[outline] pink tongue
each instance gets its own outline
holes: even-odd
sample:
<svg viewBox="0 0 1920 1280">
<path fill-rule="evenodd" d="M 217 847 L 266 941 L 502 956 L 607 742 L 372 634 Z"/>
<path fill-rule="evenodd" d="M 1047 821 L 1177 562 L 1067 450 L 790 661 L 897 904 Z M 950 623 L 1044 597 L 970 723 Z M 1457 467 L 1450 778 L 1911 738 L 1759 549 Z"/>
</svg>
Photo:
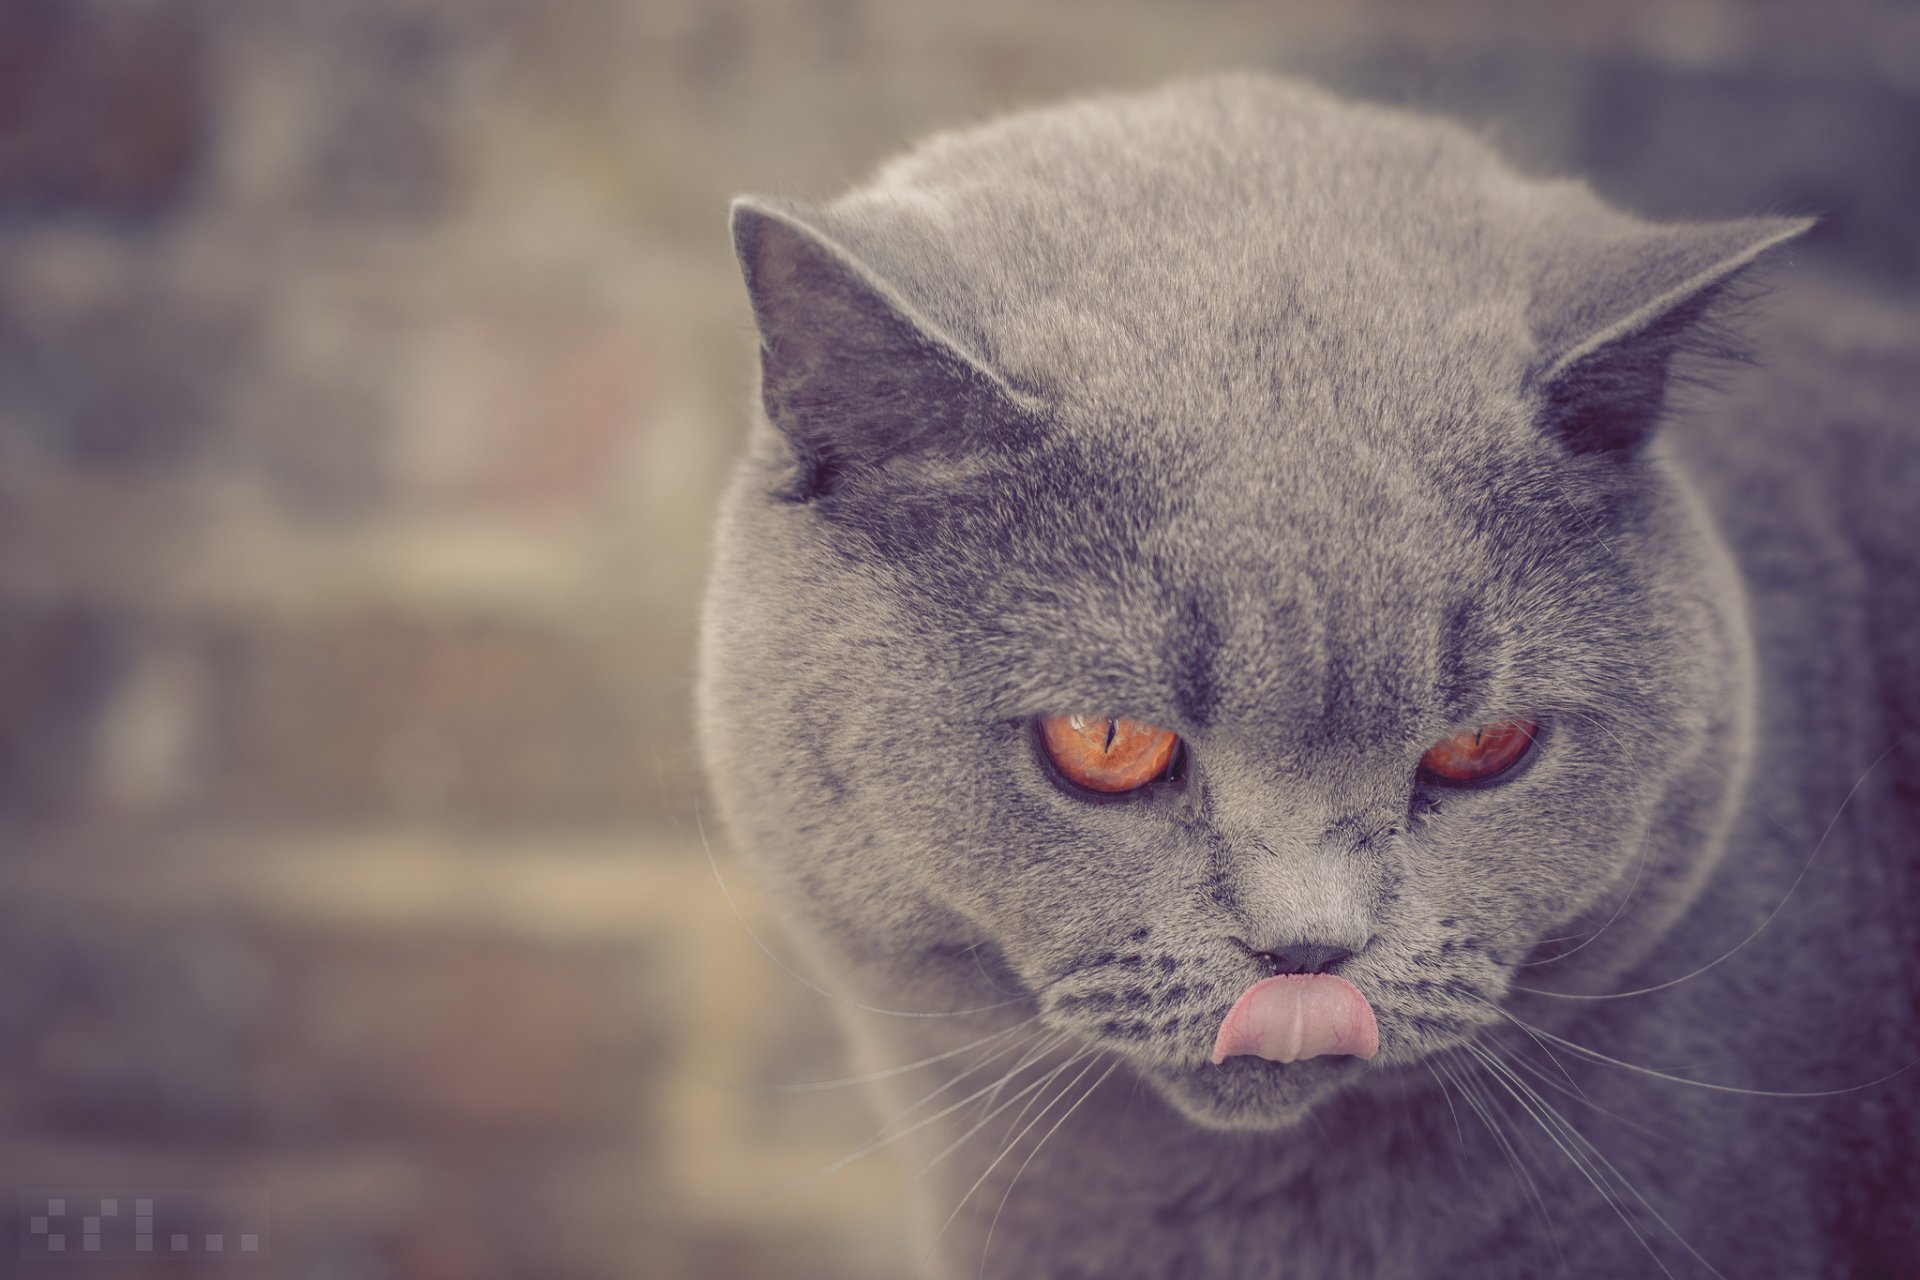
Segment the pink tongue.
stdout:
<svg viewBox="0 0 1920 1280">
<path fill-rule="evenodd" d="M 1217 1065 L 1232 1056 L 1251 1055 L 1286 1063 L 1328 1054 L 1348 1054 L 1370 1059 L 1378 1050 L 1378 1031 L 1372 1009 L 1360 991 L 1338 975 L 1277 975 L 1256 983 L 1241 995 L 1221 1025 L 1211 1060 Z"/>
</svg>

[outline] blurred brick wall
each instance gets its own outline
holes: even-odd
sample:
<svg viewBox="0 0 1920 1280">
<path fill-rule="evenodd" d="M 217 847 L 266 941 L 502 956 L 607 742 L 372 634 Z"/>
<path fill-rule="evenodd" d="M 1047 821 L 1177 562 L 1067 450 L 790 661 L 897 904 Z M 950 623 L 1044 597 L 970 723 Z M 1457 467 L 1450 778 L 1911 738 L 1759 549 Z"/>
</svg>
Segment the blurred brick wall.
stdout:
<svg viewBox="0 0 1920 1280">
<path fill-rule="evenodd" d="M 301 1277 L 883 1277 L 904 1269 L 891 1171 L 870 1160 L 788 1197 L 754 1194 L 846 1152 L 868 1132 L 859 1099 L 822 1094 L 778 1106 L 748 1088 L 837 1073 L 825 1008 L 758 955 L 714 887 L 696 831 L 687 717 L 694 614 L 712 500 L 742 426 L 751 337 L 723 232 L 724 200 L 741 189 L 826 196 L 922 130 L 1074 91 L 1242 64 L 1303 71 L 1357 92 L 1464 113 L 1533 165 L 1593 174 L 1605 192 L 1654 214 L 1822 211 L 1816 249 L 1838 271 L 1904 293 L 1920 278 L 1920 12 L 1902 4 L 1615 0 L 1568 9 L 1511 2 L 902 5 L 875 0 L 0 0 L 0 1190 L 0 1256 L 13 1257 L 17 1187 L 267 1187 L 274 1199 L 274 1274 Z"/>
</svg>

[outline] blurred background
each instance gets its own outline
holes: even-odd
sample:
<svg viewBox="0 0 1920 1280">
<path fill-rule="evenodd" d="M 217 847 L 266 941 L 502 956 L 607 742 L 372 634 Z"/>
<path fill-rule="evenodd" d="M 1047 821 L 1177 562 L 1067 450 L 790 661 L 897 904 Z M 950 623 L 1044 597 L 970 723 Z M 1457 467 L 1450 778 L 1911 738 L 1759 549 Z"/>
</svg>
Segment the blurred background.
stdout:
<svg viewBox="0 0 1920 1280">
<path fill-rule="evenodd" d="M 924 131 L 1064 94 L 1222 67 L 1267 67 L 1473 120 L 1528 168 L 1583 174 L 1627 207 L 1655 215 L 1820 212 L 1809 256 L 1870 290 L 1911 298 L 1920 269 L 1920 7 L 1894 0 L 1606 0 L 1556 7 L 1523 0 L 904 4 L 853 0 L 0 0 L 0 1235 L 0 1273 L 23 1255 L 29 1188 L 158 1188 L 215 1228 L 232 1203 L 187 1189 L 264 1189 L 273 1215 L 264 1275 L 321 1278 L 882 1277 L 906 1273 L 897 1171 L 875 1158 L 772 1198 L 761 1191 L 831 1163 L 871 1131 L 859 1097 L 762 1091 L 840 1072 L 828 1005 L 767 963 L 720 895 L 700 839 L 688 718 L 695 618 L 712 507 L 752 394 L 752 332 L 725 235 L 725 201 L 741 190 L 826 198 Z M 118 1264 L 126 1276 L 197 1276 L 218 1263 Z M 744 911 L 764 929 L 766 905 L 735 875 Z"/>
</svg>

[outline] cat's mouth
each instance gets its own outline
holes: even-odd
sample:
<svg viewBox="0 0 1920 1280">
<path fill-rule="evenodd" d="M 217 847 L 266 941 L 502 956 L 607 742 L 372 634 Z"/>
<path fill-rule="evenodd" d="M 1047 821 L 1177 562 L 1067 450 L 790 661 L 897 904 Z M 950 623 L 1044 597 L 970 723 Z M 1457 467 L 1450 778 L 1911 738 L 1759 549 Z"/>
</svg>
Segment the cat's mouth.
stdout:
<svg viewBox="0 0 1920 1280">
<path fill-rule="evenodd" d="M 1495 1017 L 1496 971 L 1453 966 L 1442 971 L 1440 953 L 1352 955 L 1335 971 L 1272 973 L 1238 955 L 1164 953 L 1143 948 L 1138 952 L 1092 953 L 1040 985 L 1039 1000 L 1050 1024 L 1090 1047 L 1117 1052 L 1168 1101 L 1196 1124 L 1222 1130 L 1278 1130 L 1290 1127 L 1329 1096 L 1366 1080 L 1384 1082 L 1401 1074 L 1393 1069 L 1458 1045 Z"/>
<path fill-rule="evenodd" d="M 1232 1129 L 1276 1129 L 1296 1123 L 1320 1098 L 1350 1082 L 1379 1049 L 1379 1033 L 1370 1002 L 1350 981 L 1332 974 L 1289 974 L 1263 978 L 1244 991 L 1221 1021 L 1209 1064 L 1184 1070 L 1148 1069 L 1147 1073 L 1189 1118 L 1208 1127 Z"/>
<path fill-rule="evenodd" d="M 1136 1069 L 1193 1122 L 1213 1129 L 1274 1131 L 1292 1127 L 1330 1096 L 1367 1079 L 1385 1080 L 1379 1068 L 1418 1059 L 1472 1035 L 1478 1020 L 1462 1009 L 1458 1016 L 1425 1002 L 1419 1011 L 1401 1008 L 1390 987 L 1377 994 L 1386 1000 L 1376 1021 L 1375 1003 L 1343 976 L 1321 974 L 1269 976 L 1246 988 L 1220 1022 L 1208 1060 L 1144 1061 Z"/>
</svg>

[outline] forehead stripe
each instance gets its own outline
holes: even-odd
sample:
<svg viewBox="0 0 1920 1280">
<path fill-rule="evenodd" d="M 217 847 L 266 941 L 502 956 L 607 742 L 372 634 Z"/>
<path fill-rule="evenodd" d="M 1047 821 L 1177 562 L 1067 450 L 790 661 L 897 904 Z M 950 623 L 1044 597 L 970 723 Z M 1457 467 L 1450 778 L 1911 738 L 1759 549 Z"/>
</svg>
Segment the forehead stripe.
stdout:
<svg viewBox="0 0 1920 1280">
<path fill-rule="evenodd" d="M 1175 708 L 1189 728 L 1204 728 L 1210 723 L 1218 704 L 1218 693 L 1213 660 L 1223 641 L 1220 627 L 1213 613 L 1198 595 L 1188 594 L 1182 603 L 1174 629 L 1168 669 L 1175 673 L 1173 691 Z"/>
</svg>

